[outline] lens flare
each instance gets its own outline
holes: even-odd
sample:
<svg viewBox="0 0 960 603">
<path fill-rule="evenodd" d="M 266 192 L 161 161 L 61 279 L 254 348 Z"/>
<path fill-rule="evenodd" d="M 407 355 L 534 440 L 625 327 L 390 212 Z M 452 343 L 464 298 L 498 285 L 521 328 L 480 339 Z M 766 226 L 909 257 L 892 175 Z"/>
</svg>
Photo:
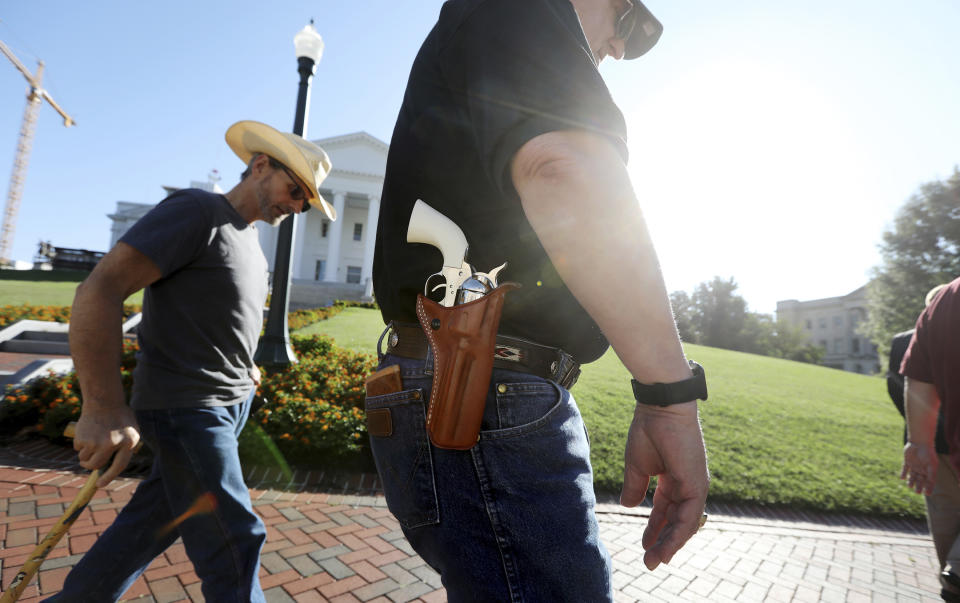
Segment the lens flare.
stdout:
<svg viewBox="0 0 960 603">
<path fill-rule="evenodd" d="M 206 492 L 199 497 L 185 512 L 162 527 L 157 532 L 157 538 L 164 537 L 189 518 L 201 514 L 213 512 L 216 508 L 217 504 L 215 496 L 211 492 Z"/>
</svg>

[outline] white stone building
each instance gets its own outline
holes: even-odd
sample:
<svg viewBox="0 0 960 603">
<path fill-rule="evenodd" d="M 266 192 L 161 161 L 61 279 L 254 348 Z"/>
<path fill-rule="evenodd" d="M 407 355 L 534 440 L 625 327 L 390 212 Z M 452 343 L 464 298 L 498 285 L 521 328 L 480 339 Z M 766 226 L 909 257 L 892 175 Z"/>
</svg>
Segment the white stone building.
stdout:
<svg viewBox="0 0 960 603">
<path fill-rule="evenodd" d="M 338 219 L 331 223 L 317 209 L 298 216 L 294 233 L 294 247 L 291 261 L 292 271 L 291 307 L 326 305 L 335 299 L 359 299 L 372 297 L 372 269 L 375 237 L 388 148 L 386 143 L 363 131 L 314 141 L 329 154 L 333 168 L 321 186 L 321 194 L 336 207 Z M 153 205 L 120 201 L 115 212 L 109 215 L 112 221 L 110 248 Z M 279 228 L 258 222 L 260 242 L 272 272 L 274 264 L 276 242 Z M 222 193 L 214 171 L 208 183 L 192 182 L 189 186 Z M 164 187 L 168 194 L 177 188 Z"/>
<path fill-rule="evenodd" d="M 112 249 L 118 241 L 129 228 L 152 208 L 156 205 L 150 204 L 122 201 L 118 201 L 116 211 L 108 216 L 112 221 L 110 240 L 107 250 Z M 219 186 L 219 176 L 216 169 L 209 174 L 207 182 L 191 181 L 188 188 L 197 188 L 211 192 L 220 193 L 224 192 Z M 166 196 L 176 191 L 179 187 L 163 186 Z"/>
<path fill-rule="evenodd" d="M 339 283 L 362 286 L 366 295 L 372 295 L 372 268 L 375 237 L 388 148 L 387 144 L 364 132 L 350 134 L 314 141 L 329 154 L 333 168 L 319 189 L 326 199 L 336 207 L 338 219 L 331 223 L 318 211 L 312 210 L 298 217 L 294 237 L 294 247 L 291 264 L 294 283 L 305 284 L 311 282 Z M 261 243 L 272 272 L 278 228 L 259 226 Z"/>
<path fill-rule="evenodd" d="M 806 337 L 808 342 L 823 348 L 825 352 L 821 364 L 828 367 L 864 374 L 874 374 L 880 371 L 877 348 L 869 339 L 857 332 L 858 325 L 867 318 L 866 287 L 862 286 L 847 295 L 808 301 L 786 300 L 777 302 L 776 317 L 798 327 Z"/>
</svg>

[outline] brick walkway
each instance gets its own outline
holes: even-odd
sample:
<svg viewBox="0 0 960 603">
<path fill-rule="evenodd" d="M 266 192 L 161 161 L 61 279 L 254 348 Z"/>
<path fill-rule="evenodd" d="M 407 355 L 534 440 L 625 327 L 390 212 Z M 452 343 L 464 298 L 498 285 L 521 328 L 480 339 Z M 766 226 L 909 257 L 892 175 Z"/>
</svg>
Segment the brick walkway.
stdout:
<svg viewBox="0 0 960 603">
<path fill-rule="evenodd" d="M 643 567 L 640 537 L 646 521 L 646 509 L 625 509 L 613 503 L 598 505 L 601 534 L 614 560 L 614 581 L 618 601 L 939 601 L 935 552 L 921 522 L 885 521 L 849 516 L 814 517 L 800 513 L 761 511 L 710 504 L 710 521 L 670 564 L 650 573 Z M 250 476 L 251 497 L 269 529 L 260 574 L 268 602 L 367 601 L 385 602 L 446 600 L 438 576 L 410 549 L 373 484 L 347 483 L 335 490 L 328 484 L 322 492 L 301 487 L 312 481 L 305 478 L 294 484 L 296 491 L 265 488 L 270 476 Z M 28 555 L 73 498 L 86 477 L 61 457 L 37 461 L 6 449 L 0 452 L 0 561 L 3 586 L 7 586 Z M 122 477 L 96 494 L 90 506 L 52 552 L 20 600 L 27 603 L 58 591 L 67 572 L 111 521 L 138 484 L 137 477 Z M 197 579 L 179 541 L 149 567 L 125 595 L 125 599 L 162 602 L 202 600 Z"/>
</svg>

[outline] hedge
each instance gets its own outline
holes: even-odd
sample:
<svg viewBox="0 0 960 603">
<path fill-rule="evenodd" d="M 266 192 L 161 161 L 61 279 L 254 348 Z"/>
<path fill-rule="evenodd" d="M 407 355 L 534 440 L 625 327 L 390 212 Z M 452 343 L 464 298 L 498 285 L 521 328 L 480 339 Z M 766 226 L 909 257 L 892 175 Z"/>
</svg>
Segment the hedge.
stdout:
<svg viewBox="0 0 960 603">
<path fill-rule="evenodd" d="M 250 417 L 272 438 L 289 462 L 302 465 L 330 467 L 332 462 L 338 469 L 370 469 L 364 412 L 364 377 L 375 369 L 376 360 L 373 356 L 340 348 L 327 336 L 304 337 L 293 335 L 291 341 L 299 362 L 281 369 L 261 368 L 262 380 L 257 393 L 268 401 Z M 10 436 L 26 428 L 33 428 L 50 439 L 60 438 L 67 423 L 79 419 L 82 396 L 75 372 L 60 375 L 49 374 L 20 387 L 8 388 L 0 405 L 0 436 Z M 327 318 L 352 305 L 375 306 L 350 302 L 338 302 L 332 307 L 291 312 L 288 317 L 291 329 Z M 124 391 L 129 401 L 138 344 L 126 338 L 123 343 L 121 369 Z M 52 315 L 48 307 L 32 306 L 30 311 L 21 312 L 20 316 Z"/>
</svg>

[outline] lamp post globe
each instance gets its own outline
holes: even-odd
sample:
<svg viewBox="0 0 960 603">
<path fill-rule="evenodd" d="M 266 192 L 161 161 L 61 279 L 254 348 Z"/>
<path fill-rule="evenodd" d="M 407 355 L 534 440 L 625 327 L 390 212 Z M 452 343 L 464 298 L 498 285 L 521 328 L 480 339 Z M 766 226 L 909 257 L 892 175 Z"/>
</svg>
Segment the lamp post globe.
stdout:
<svg viewBox="0 0 960 603">
<path fill-rule="evenodd" d="M 298 59 L 302 57 L 310 58 L 314 64 L 319 63 L 324 49 L 324 43 L 322 38 L 315 28 L 312 19 L 311 22 L 307 25 L 294 36 L 294 43 L 296 55 Z"/>
<path fill-rule="evenodd" d="M 287 320 L 291 274 L 291 260 L 296 222 L 307 217 L 294 214 L 285 219 L 279 227 L 274 265 L 271 300 L 264 333 L 259 342 L 254 357 L 256 364 L 264 366 L 285 366 L 298 361 L 291 347 Z M 300 77 L 296 105 L 293 133 L 304 137 L 307 120 L 311 80 L 324 49 L 324 43 L 311 22 L 294 36 L 294 44 Z"/>
</svg>

